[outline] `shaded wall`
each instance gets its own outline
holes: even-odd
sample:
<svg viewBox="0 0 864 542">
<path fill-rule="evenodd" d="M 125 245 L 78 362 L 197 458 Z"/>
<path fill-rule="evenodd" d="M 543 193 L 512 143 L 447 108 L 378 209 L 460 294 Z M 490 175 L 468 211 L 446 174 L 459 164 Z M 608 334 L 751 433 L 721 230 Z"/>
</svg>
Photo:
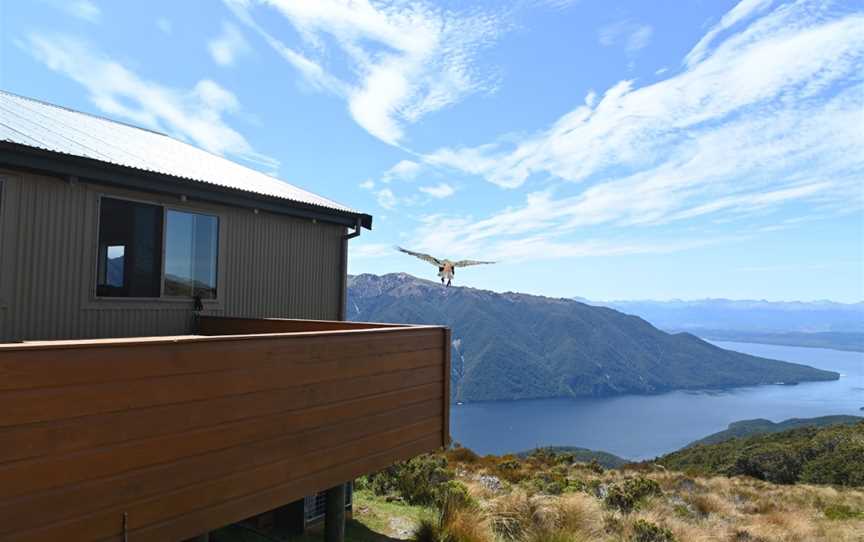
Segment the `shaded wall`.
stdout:
<svg viewBox="0 0 864 542">
<path fill-rule="evenodd" d="M 154 300 L 96 299 L 95 294 L 97 252 L 98 204 L 100 195 L 130 198 L 183 210 L 216 214 L 220 220 L 220 241 L 217 302 L 205 302 L 205 313 L 246 317 L 279 317 L 325 319 L 338 319 L 341 282 L 341 237 L 346 230 L 341 226 L 244 209 L 193 202 L 181 202 L 177 198 L 125 190 L 21 172 L 0 170 L 0 342 L 20 340 L 111 337 L 185 334 L 190 331 L 192 302 L 188 300 Z"/>
</svg>

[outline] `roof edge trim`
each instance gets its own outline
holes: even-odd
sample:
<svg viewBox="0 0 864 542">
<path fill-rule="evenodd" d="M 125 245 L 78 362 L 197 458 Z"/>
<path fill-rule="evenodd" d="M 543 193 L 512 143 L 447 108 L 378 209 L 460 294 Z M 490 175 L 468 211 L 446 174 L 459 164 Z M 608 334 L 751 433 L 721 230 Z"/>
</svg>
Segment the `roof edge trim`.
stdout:
<svg viewBox="0 0 864 542">
<path fill-rule="evenodd" d="M 0 165 L 62 176 L 74 175 L 83 180 L 151 192 L 189 197 L 195 199 L 239 207 L 257 209 L 296 217 L 314 219 L 350 227 L 356 226 L 358 219 L 363 228 L 372 229 L 372 215 L 345 211 L 197 181 L 171 175 L 134 168 L 5 141 L 0 141 Z"/>
</svg>

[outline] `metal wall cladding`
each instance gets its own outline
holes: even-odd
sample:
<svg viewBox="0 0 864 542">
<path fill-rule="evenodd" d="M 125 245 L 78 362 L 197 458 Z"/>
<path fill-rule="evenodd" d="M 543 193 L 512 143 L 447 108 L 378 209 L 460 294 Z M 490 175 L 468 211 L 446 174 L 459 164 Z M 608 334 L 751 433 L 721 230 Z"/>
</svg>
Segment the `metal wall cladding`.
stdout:
<svg viewBox="0 0 864 542">
<path fill-rule="evenodd" d="M 339 314 L 341 275 L 342 226 L 237 208 L 182 201 L 173 198 L 18 172 L 0 171 L 0 341 L 172 335 L 190 334 L 193 316 L 191 300 L 175 299 L 143 300 L 95 298 L 99 198 L 103 196 L 131 198 L 179 209 L 216 214 L 220 220 L 220 234 L 218 278 L 219 301 L 205 304 L 207 314 L 234 316 L 337 319 Z"/>
</svg>

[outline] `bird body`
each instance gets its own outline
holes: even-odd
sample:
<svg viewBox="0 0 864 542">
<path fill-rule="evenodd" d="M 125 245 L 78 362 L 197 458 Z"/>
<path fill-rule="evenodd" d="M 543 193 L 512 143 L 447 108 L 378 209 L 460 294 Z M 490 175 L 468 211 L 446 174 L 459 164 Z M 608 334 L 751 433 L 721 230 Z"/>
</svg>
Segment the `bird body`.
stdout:
<svg viewBox="0 0 864 542">
<path fill-rule="evenodd" d="M 458 267 L 465 267 L 474 265 L 489 264 L 497 263 L 493 261 L 466 260 L 452 261 L 448 259 L 440 259 L 427 254 L 408 250 L 397 246 L 396 248 L 402 252 L 416 257 L 438 267 L 438 274 L 442 283 L 449 287 L 455 275 L 455 269 Z"/>
</svg>

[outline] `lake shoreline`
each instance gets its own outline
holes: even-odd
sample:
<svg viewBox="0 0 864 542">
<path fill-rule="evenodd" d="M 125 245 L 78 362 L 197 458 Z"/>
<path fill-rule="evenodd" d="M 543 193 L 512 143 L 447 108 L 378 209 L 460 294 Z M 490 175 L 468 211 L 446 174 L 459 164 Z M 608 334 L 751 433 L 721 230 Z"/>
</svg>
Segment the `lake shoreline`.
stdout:
<svg viewBox="0 0 864 542">
<path fill-rule="evenodd" d="M 647 460 L 684 447 L 691 442 L 725 429 L 734 421 L 762 418 L 777 422 L 792 418 L 809 418 L 830 415 L 860 415 L 864 394 L 864 354 L 855 352 L 746 343 L 717 343 L 721 347 L 764 357 L 806 364 L 822 369 L 832 370 L 842 375 L 838 380 L 803 382 L 796 386 L 769 384 L 742 387 L 676 390 L 653 394 L 627 394 L 604 397 L 573 397 L 454 403 L 451 410 L 452 433 L 455 440 L 481 454 L 512 453 L 545 446 L 569 446 L 606 452 L 635 461 Z"/>
</svg>

